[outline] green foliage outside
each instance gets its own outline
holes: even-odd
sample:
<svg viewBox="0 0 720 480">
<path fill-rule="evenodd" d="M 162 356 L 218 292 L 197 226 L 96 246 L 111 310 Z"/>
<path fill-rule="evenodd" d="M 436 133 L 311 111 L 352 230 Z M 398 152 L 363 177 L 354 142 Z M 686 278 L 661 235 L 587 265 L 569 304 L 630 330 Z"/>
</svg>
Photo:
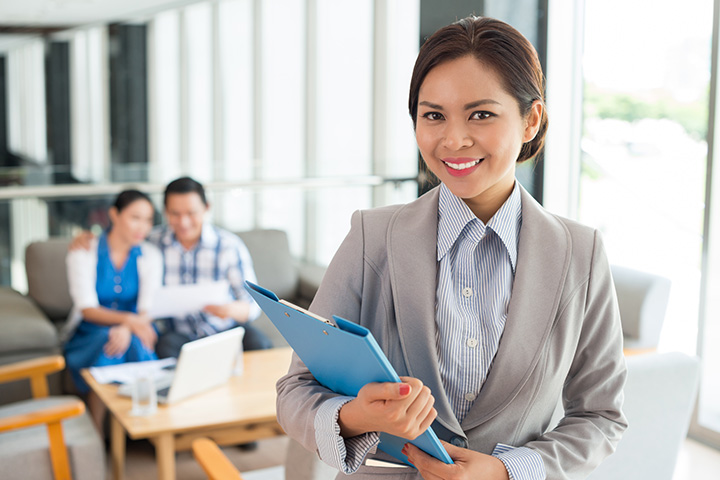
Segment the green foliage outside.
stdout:
<svg viewBox="0 0 720 480">
<path fill-rule="evenodd" d="M 586 84 L 584 94 L 584 112 L 585 118 L 617 119 L 631 122 L 647 118 L 672 120 L 680 124 L 693 139 L 700 140 L 705 140 L 707 135 L 708 111 L 708 92 L 703 100 L 692 103 L 683 103 L 679 102 L 663 92 L 651 92 L 644 98 L 624 93 L 602 91 L 590 84 Z"/>
</svg>

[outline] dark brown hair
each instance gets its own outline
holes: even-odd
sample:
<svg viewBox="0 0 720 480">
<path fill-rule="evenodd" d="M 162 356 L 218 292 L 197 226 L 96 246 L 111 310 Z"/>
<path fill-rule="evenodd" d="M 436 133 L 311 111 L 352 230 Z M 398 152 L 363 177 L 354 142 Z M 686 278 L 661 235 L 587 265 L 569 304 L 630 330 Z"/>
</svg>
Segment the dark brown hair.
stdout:
<svg viewBox="0 0 720 480">
<path fill-rule="evenodd" d="M 154 208 L 152 201 L 148 195 L 138 190 L 134 189 L 129 189 L 123 191 L 119 193 L 114 202 L 112 206 L 116 208 L 118 213 L 125 209 L 129 205 L 139 200 L 145 200 Z"/>
<path fill-rule="evenodd" d="M 536 156 L 543 146 L 548 123 L 544 99 L 545 80 L 537 54 L 531 43 L 519 32 L 508 24 L 492 18 L 471 16 L 460 20 L 439 30 L 429 37 L 420 49 L 412 74 L 409 97 L 409 111 L 414 125 L 416 127 L 419 90 L 427 74 L 435 67 L 444 62 L 471 55 L 488 68 L 492 69 L 500 78 L 504 89 L 517 100 L 523 118 L 527 115 L 535 101 L 541 101 L 543 109 L 540 127 L 535 138 L 523 145 L 517 161 L 521 162 Z"/>
</svg>

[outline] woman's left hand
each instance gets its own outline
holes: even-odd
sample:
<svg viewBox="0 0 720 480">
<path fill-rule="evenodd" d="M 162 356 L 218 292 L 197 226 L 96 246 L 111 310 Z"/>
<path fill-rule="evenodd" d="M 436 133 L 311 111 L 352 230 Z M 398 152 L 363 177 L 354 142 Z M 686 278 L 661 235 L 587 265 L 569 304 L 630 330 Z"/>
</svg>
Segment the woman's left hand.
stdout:
<svg viewBox="0 0 720 480">
<path fill-rule="evenodd" d="M 417 469 L 425 480 L 449 480 L 476 479 L 481 478 L 485 480 L 509 480 L 509 475 L 502 461 L 494 457 L 467 449 L 458 447 L 443 441 L 443 445 L 455 464 L 446 464 L 425 453 L 420 449 L 409 443 L 403 448 L 403 452 Z"/>
<path fill-rule="evenodd" d="M 109 329 L 108 336 L 108 340 L 104 346 L 104 353 L 109 357 L 119 357 L 125 353 L 130 345 L 131 337 L 131 331 L 126 325 L 115 325 Z"/>
</svg>

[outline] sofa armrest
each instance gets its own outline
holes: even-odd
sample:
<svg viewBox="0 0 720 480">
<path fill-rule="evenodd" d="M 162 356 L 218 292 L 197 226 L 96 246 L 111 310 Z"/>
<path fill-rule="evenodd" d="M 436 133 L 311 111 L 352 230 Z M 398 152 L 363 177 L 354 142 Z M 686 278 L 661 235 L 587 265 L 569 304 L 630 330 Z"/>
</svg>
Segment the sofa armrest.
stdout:
<svg viewBox="0 0 720 480">
<path fill-rule="evenodd" d="M 653 274 L 616 265 L 612 265 L 612 274 L 615 286 L 623 330 L 625 348 L 641 349 L 658 347 L 660 337 L 666 313 L 671 284 L 669 279 Z"/>
<path fill-rule="evenodd" d="M 59 405 L 48 407 L 35 411 L 22 414 L 13 415 L 8 417 L 0 418 L 0 432 L 2 432 L 45 424 L 55 424 L 64 419 L 79 415 L 85 412 L 85 405 L 81 400 L 77 399 Z"/>
<path fill-rule="evenodd" d="M 192 443 L 192 451 L 195 458 L 210 480 L 228 479 L 242 480 L 242 477 L 237 469 L 230 461 L 215 442 L 208 438 L 203 437 L 195 439 Z"/>
<path fill-rule="evenodd" d="M 31 383 L 32 391 L 34 399 L 48 396 L 49 392 L 47 380 L 47 375 L 64 369 L 65 365 L 64 357 L 58 355 L 53 356 L 42 357 L 6 365 L 0 366 L 0 384 L 25 378 L 29 378 Z"/>
</svg>

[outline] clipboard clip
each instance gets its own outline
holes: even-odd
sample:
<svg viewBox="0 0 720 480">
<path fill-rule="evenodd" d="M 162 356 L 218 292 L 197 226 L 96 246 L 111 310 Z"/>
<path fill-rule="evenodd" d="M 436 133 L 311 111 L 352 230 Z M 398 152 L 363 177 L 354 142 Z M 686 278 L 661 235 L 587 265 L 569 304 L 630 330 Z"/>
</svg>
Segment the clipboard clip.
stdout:
<svg viewBox="0 0 720 480">
<path fill-rule="evenodd" d="M 279 302 L 280 303 L 291 308 L 323 322 L 328 325 L 334 328 L 338 328 L 337 326 L 328 320 L 322 317 L 292 303 L 282 299 L 280 299 Z"/>
</svg>

